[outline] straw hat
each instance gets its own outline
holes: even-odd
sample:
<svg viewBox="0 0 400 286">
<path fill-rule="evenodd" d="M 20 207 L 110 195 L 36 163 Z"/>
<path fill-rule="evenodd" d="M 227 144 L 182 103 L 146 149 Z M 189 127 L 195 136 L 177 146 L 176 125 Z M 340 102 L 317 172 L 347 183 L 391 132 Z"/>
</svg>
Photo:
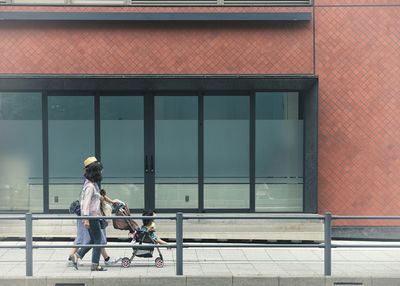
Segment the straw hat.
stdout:
<svg viewBox="0 0 400 286">
<path fill-rule="evenodd" d="M 98 161 L 96 157 L 92 156 L 90 157 L 89 157 L 85 160 L 84 161 L 84 166 L 85 168 L 91 164 Z"/>
</svg>

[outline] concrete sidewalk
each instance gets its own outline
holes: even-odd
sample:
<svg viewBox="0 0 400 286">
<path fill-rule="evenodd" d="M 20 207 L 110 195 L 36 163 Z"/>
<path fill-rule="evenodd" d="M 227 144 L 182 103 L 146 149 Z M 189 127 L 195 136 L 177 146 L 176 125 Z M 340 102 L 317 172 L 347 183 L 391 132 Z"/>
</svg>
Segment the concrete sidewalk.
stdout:
<svg viewBox="0 0 400 286">
<path fill-rule="evenodd" d="M 324 277 L 324 250 L 320 248 L 277 248 L 184 248 L 184 261 L 183 272 L 185 276 L 239 277 L 244 276 L 301 277 Z M 90 261 L 91 251 L 83 261 L 84 265 L 76 271 L 67 261 L 70 249 L 59 248 L 53 249 L 43 249 L 34 249 L 33 256 L 34 261 L 33 272 L 33 277 L 56 277 L 61 278 L 78 277 L 83 278 L 104 277 L 176 277 L 175 249 L 161 249 L 166 265 L 162 268 L 156 268 L 154 262 L 156 251 L 154 253 L 154 258 L 135 258 L 129 268 L 122 268 L 120 264 L 108 267 L 108 272 L 90 272 Z M 400 248 L 334 248 L 332 252 L 332 276 L 339 277 L 400 277 Z M 25 249 L 8 249 L 0 248 L 0 277 L 25 277 Z M 132 248 L 107 248 L 111 257 L 130 257 L 132 253 Z M 23 245 L 24 242 L 3 242 L 0 245 Z M 66 242 L 37 242 L 35 244 L 48 244 L 57 245 Z M 333 242 L 344 245 L 348 242 Z M 355 242 L 359 244 L 365 244 L 365 242 Z M 389 241 L 382 244 L 390 245 Z M 110 245 L 119 243 L 109 243 Z"/>
</svg>

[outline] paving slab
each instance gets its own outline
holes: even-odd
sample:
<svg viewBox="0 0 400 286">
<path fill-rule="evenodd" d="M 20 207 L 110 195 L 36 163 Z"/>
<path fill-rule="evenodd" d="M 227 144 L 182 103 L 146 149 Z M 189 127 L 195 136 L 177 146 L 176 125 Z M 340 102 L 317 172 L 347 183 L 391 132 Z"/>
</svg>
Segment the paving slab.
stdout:
<svg viewBox="0 0 400 286">
<path fill-rule="evenodd" d="M 242 263 L 231 264 L 227 263 L 227 266 L 231 273 L 236 273 L 234 274 L 239 276 L 243 275 L 250 275 L 250 274 L 254 275 L 258 275 L 259 273 L 257 269 L 250 263 L 247 264 L 242 262 Z"/>
<path fill-rule="evenodd" d="M 257 261 L 272 261 L 272 259 L 264 249 L 249 248 L 245 250 L 244 249 L 244 254 L 248 261 L 256 262 Z"/>
<path fill-rule="evenodd" d="M 322 256 L 318 255 L 317 251 L 318 252 L 323 252 L 323 250 L 309 249 L 291 249 L 290 252 L 293 257 L 299 261 L 303 262 L 306 261 L 319 261 Z"/>
<path fill-rule="evenodd" d="M 272 258 L 273 261 L 293 261 L 297 260 L 293 254 L 290 249 L 267 249 L 266 251 L 268 255 Z"/>
</svg>

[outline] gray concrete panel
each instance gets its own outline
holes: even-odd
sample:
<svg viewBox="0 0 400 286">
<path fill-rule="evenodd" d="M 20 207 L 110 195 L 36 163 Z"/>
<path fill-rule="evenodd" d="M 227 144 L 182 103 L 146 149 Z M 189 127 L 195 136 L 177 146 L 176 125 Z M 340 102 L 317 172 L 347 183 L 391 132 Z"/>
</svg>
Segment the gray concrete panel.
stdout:
<svg viewBox="0 0 400 286">
<path fill-rule="evenodd" d="M 233 286 L 279 286 L 279 278 L 277 277 L 256 276 L 239 276 L 237 277 L 233 277 Z"/>
<path fill-rule="evenodd" d="M 114 285 L 123 286 L 137 286 L 141 285 L 139 277 L 104 277 L 100 278 L 94 278 L 93 281 L 93 286 L 110 286 Z"/>
<path fill-rule="evenodd" d="M 218 277 L 208 276 L 187 276 L 187 286 L 202 286 L 206 285 L 211 286 L 215 285 L 216 286 L 232 286 L 232 280 L 233 280 L 232 276 L 222 276 Z"/>
<path fill-rule="evenodd" d="M 323 277 L 292 277 L 294 278 L 288 277 L 280 277 L 279 280 L 279 286 L 325 286 L 325 278 Z"/>
<path fill-rule="evenodd" d="M 372 286 L 400 286 L 400 277 L 383 277 L 381 278 L 372 278 Z"/>
<path fill-rule="evenodd" d="M 39 278 L 41 277 L 28 278 L 14 277 L 6 278 L 2 277 L 1 279 L 0 277 L 0 286 L 41 286 L 46 285 L 46 279 L 45 277 Z"/>
<path fill-rule="evenodd" d="M 186 286 L 186 276 L 165 277 L 142 277 L 144 276 L 140 277 L 140 286 Z"/>
</svg>

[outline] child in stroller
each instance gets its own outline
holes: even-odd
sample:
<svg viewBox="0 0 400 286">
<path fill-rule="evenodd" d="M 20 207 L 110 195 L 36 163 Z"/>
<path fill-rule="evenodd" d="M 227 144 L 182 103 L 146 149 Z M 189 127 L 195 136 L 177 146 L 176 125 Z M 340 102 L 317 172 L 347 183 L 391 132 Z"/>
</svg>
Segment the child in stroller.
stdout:
<svg viewBox="0 0 400 286">
<path fill-rule="evenodd" d="M 121 263 L 122 267 L 127 268 L 129 267 L 134 257 L 150 258 L 153 257 L 154 248 L 156 248 L 159 256 L 155 260 L 155 265 L 157 268 L 161 268 L 164 266 L 164 262 L 162 254 L 157 244 L 164 244 L 168 243 L 159 238 L 155 233 L 155 224 L 153 219 L 143 219 L 143 225 L 139 228 L 137 223 L 130 219 L 121 219 L 120 221 L 125 221 L 128 228 L 121 228 L 121 222 L 118 224 L 118 219 L 116 224 L 114 219 L 114 227 L 118 229 L 128 229 L 132 237 L 133 251 L 131 258 L 127 257 L 122 258 Z M 126 205 L 120 206 L 119 210 L 116 211 L 116 215 L 129 216 L 129 209 Z M 146 211 L 141 215 L 146 216 L 154 216 L 156 212 L 152 211 Z M 142 246 L 147 246 L 142 248 L 134 247 L 137 245 Z"/>
<path fill-rule="evenodd" d="M 167 244 L 167 242 L 163 240 L 156 235 L 156 229 L 154 219 L 150 219 L 146 218 L 148 219 L 142 219 L 143 223 L 142 227 L 139 229 L 144 232 L 148 232 L 151 239 L 158 244 Z M 151 210 L 148 210 L 143 212 L 142 216 L 155 216 L 155 211 Z"/>
</svg>

